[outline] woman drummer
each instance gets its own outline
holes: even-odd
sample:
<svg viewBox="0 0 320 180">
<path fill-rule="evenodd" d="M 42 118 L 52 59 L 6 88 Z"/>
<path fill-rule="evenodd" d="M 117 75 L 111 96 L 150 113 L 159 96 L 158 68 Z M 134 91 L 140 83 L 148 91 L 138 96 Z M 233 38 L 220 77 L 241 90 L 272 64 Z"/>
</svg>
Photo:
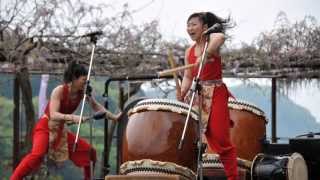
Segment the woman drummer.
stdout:
<svg viewBox="0 0 320 180">
<path fill-rule="evenodd" d="M 220 55 L 220 49 L 226 39 L 224 32 L 229 25 L 229 21 L 221 18 L 210 12 L 198 12 L 190 15 L 187 21 L 187 31 L 190 37 L 194 42 L 185 52 L 185 65 L 199 63 L 200 60 L 203 53 L 207 54 L 207 59 L 201 72 L 200 77 L 202 104 L 203 111 L 205 112 L 201 117 L 206 117 L 207 125 L 205 133 L 207 141 L 211 149 L 220 155 L 220 159 L 223 164 L 228 180 L 235 180 L 238 174 L 237 169 L 236 151 L 235 146 L 231 143 L 229 131 L 230 126 L 230 122 L 228 106 L 228 98 L 231 96 L 226 86 L 222 80 L 222 67 L 221 63 L 222 59 Z M 189 90 L 193 80 L 197 75 L 199 67 L 196 66 L 185 70 L 183 78 L 180 92 L 177 92 L 177 99 L 181 101 L 189 101 L 187 97 L 191 94 Z M 204 33 L 211 27 L 216 27 L 212 33 Z M 208 41 L 208 47 L 205 53 L 204 48 L 207 41 Z"/>
</svg>

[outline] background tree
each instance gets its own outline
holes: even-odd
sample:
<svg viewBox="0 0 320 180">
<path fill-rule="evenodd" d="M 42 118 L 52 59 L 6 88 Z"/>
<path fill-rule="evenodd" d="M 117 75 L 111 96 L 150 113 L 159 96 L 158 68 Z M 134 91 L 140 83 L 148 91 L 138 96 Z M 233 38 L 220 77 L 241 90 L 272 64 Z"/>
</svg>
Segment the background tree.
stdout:
<svg viewBox="0 0 320 180">
<path fill-rule="evenodd" d="M 293 23 L 289 21 L 285 12 L 279 12 L 271 31 L 263 32 L 250 44 L 243 43 L 240 48 L 232 49 L 226 49 L 224 53 L 226 57 L 226 74 L 233 68 L 235 62 L 239 62 L 238 73 L 248 73 L 272 75 L 281 75 L 289 77 L 294 76 L 319 77 L 318 69 L 320 66 L 320 56 L 319 51 L 315 50 L 319 48 L 320 26 L 315 18 L 311 16 L 306 16 L 303 20 Z"/>
</svg>

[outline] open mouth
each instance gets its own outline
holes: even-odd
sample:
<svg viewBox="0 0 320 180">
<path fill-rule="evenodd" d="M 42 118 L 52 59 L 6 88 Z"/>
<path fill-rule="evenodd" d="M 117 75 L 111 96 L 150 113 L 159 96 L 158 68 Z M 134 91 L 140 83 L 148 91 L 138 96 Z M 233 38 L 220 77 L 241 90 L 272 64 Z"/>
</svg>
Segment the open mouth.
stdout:
<svg viewBox="0 0 320 180">
<path fill-rule="evenodd" d="M 191 37 L 195 37 L 196 33 L 189 33 L 190 38 Z"/>
</svg>

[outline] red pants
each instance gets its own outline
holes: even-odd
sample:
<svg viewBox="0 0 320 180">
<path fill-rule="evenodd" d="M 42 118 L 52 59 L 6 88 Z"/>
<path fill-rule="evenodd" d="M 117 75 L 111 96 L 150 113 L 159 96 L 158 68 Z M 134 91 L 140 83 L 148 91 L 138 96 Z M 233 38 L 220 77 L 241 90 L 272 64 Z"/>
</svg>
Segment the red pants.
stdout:
<svg viewBox="0 0 320 180">
<path fill-rule="evenodd" d="M 206 133 L 205 134 L 209 145 L 214 151 L 220 155 L 220 160 L 224 166 L 225 172 L 229 180 L 235 180 L 238 174 L 237 167 L 237 162 L 236 149 L 232 144 L 230 138 L 230 121 L 228 105 L 228 99 L 230 95 L 225 85 L 215 87 L 214 90 L 212 99 L 211 112 L 208 124 Z"/>
<path fill-rule="evenodd" d="M 16 168 L 9 180 L 21 180 L 27 175 L 33 171 L 37 170 L 41 164 L 42 161 L 48 150 L 49 138 L 48 120 L 45 118 L 41 118 L 37 124 L 34 130 L 33 139 L 33 145 L 30 153 L 25 156 Z M 84 176 L 85 180 L 90 180 L 90 158 L 94 163 L 96 160 L 96 151 L 84 140 L 80 138 L 78 140 L 78 145 L 76 151 L 72 153 L 72 149 L 75 139 L 75 135 L 69 132 L 68 133 L 68 137 L 67 142 L 68 140 L 69 156 L 70 160 L 76 165 L 80 167 L 83 167 L 84 171 Z"/>
</svg>

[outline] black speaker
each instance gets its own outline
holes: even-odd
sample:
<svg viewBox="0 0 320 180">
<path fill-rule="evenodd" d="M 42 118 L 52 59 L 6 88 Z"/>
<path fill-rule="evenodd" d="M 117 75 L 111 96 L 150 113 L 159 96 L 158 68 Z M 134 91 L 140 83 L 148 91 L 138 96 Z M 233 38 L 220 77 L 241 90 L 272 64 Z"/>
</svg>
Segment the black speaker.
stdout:
<svg viewBox="0 0 320 180">
<path fill-rule="evenodd" d="M 309 177 L 310 180 L 319 179 L 320 179 L 320 137 L 310 133 L 311 134 L 302 135 L 298 137 L 290 139 L 289 138 L 290 149 L 295 152 L 302 154 L 307 164 Z"/>
</svg>

